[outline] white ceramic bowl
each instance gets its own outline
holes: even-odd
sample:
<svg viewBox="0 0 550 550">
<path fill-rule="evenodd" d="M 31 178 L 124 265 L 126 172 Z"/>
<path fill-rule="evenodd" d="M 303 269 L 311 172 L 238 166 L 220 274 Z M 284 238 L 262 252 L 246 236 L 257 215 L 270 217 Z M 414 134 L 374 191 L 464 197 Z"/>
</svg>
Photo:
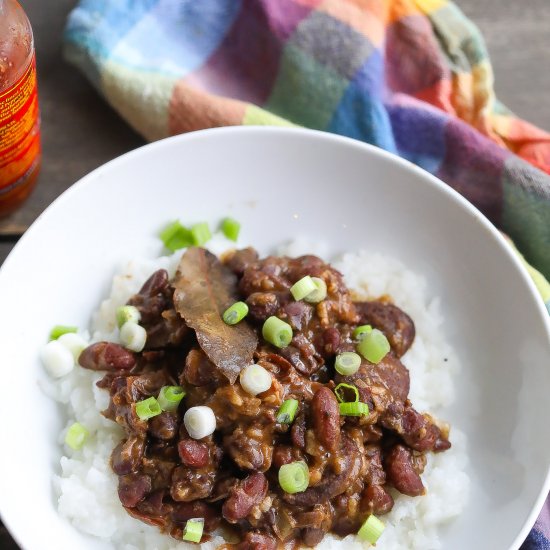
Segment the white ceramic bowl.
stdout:
<svg viewBox="0 0 550 550">
<path fill-rule="evenodd" d="M 244 237 L 263 251 L 282 240 L 303 236 L 328 242 L 332 252 L 362 249 L 381 251 L 400 259 L 410 268 L 426 276 L 433 294 L 441 296 L 446 332 L 465 366 L 457 382 L 457 403 L 445 416 L 469 435 L 471 497 L 465 513 L 441 534 L 445 550 L 501 550 L 518 548 L 533 523 L 549 487 L 550 442 L 546 412 L 550 387 L 550 334 L 548 316 L 527 275 L 496 230 L 458 194 L 424 171 L 387 153 L 352 140 L 312 131 L 268 128 L 228 128 L 179 136 L 138 149 L 92 172 L 55 201 L 24 235 L 0 270 L 1 397 L 0 508 L 3 520 L 24 550 L 83 550 L 108 547 L 79 533 L 57 514 L 52 479 L 61 453 L 56 441 L 63 420 L 57 406 L 40 392 L 37 382 L 44 374 L 36 356 L 51 326 L 66 319 L 84 326 L 106 291 L 120 257 L 159 255 L 158 229 L 171 219 L 216 221 L 229 213 L 242 222 Z"/>
</svg>

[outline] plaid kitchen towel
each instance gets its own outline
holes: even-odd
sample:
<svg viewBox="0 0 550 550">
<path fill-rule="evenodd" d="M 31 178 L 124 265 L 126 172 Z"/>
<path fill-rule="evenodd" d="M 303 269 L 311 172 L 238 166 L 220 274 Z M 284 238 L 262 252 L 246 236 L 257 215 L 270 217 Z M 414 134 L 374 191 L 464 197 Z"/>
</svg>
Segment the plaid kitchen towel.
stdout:
<svg viewBox="0 0 550 550">
<path fill-rule="evenodd" d="M 70 16 L 65 36 L 67 58 L 81 68 L 114 108 L 142 135 L 152 140 L 187 131 L 225 125 L 294 124 L 350 136 L 401 155 L 434 174 L 463 194 L 514 240 L 528 262 L 550 279 L 550 135 L 517 118 L 495 99 L 491 66 L 481 34 L 451 1 L 436 0 L 82 0 Z M 550 289 L 541 277 L 540 282 L 548 300 Z"/>
<path fill-rule="evenodd" d="M 198 129 L 229 125 L 299 125 L 349 136 L 378 146 L 402 156 L 441 178 L 473 203 L 514 241 L 550 310 L 550 135 L 517 117 L 496 99 L 493 88 L 493 72 L 481 34 L 453 3 L 446 0 L 81 0 L 70 16 L 65 36 L 66 56 L 83 71 L 112 106 L 141 134 L 150 140 Z M 531 550 L 550 549 L 550 505 L 549 501 L 524 546 Z"/>
</svg>

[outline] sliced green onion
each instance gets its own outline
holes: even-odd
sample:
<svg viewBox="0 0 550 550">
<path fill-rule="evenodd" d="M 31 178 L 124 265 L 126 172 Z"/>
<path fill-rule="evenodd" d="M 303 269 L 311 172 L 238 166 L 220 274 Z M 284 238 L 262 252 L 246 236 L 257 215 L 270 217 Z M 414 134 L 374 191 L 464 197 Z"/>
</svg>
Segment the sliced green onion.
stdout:
<svg viewBox="0 0 550 550">
<path fill-rule="evenodd" d="M 352 333 L 352 338 L 358 341 L 362 340 L 366 335 L 370 333 L 373 329 L 371 325 L 362 325 L 355 328 Z"/>
<path fill-rule="evenodd" d="M 184 417 L 184 424 L 187 431 L 192 439 L 201 439 L 210 435 L 216 430 L 216 419 L 213 410 L 206 406 L 194 406 L 186 411 Z"/>
<path fill-rule="evenodd" d="M 163 386 L 160 391 L 157 399 L 160 406 L 163 411 L 168 411 L 172 412 L 178 409 L 179 404 L 183 398 L 186 394 L 182 386 Z"/>
<path fill-rule="evenodd" d="M 335 367 L 336 371 L 342 375 L 347 376 L 355 374 L 358 370 L 360 366 L 361 362 L 361 357 L 357 353 L 353 352 L 344 352 L 336 356 L 335 363 Z"/>
<path fill-rule="evenodd" d="M 147 333 L 144 327 L 132 322 L 127 322 L 120 328 L 119 337 L 120 341 L 123 346 L 128 349 L 135 352 L 141 352 L 145 346 L 147 337 Z"/>
<path fill-rule="evenodd" d="M 350 384 L 344 383 L 339 383 L 334 390 L 335 395 L 340 403 L 349 402 L 359 402 L 359 392 L 356 386 Z M 354 394 L 354 398 L 352 401 L 346 398 L 346 391 L 350 391 Z"/>
<path fill-rule="evenodd" d="M 69 428 L 66 434 L 65 438 L 65 442 L 68 446 L 74 450 L 78 450 L 82 448 L 85 442 L 89 435 L 89 432 L 84 426 L 77 422 L 74 422 Z"/>
<path fill-rule="evenodd" d="M 343 402 L 339 404 L 339 411 L 341 415 L 346 416 L 367 416 L 369 413 L 369 409 L 367 404 L 362 402 Z"/>
<path fill-rule="evenodd" d="M 161 407 L 155 397 L 150 397 L 146 399 L 136 403 L 135 408 L 137 416 L 142 420 L 147 420 L 158 415 L 162 413 Z"/>
<path fill-rule="evenodd" d="M 191 542 L 199 543 L 202 537 L 204 526 L 204 518 L 194 518 L 187 521 L 183 532 L 183 540 Z"/>
<path fill-rule="evenodd" d="M 240 383 L 242 388 L 249 394 L 255 396 L 268 390 L 272 384 L 272 376 L 267 370 L 260 365 L 252 364 L 244 368 L 240 373 Z"/>
<path fill-rule="evenodd" d="M 285 424 L 290 424 L 293 422 L 297 412 L 299 403 L 296 399 L 286 399 L 282 404 L 278 411 L 276 419 L 278 423 Z"/>
<path fill-rule="evenodd" d="M 224 311 L 223 315 L 223 319 L 226 324 L 230 325 L 234 325 L 241 321 L 247 315 L 249 310 L 248 305 L 244 302 L 240 301 L 235 303 Z"/>
<path fill-rule="evenodd" d="M 362 340 L 357 344 L 357 351 L 366 359 L 372 363 L 377 364 L 387 355 L 391 348 L 387 338 L 379 329 L 373 329 L 370 333 L 366 334 Z"/>
<path fill-rule="evenodd" d="M 293 494 L 305 491 L 309 484 L 309 470 L 307 464 L 303 461 L 298 461 L 292 463 L 283 465 L 279 470 L 278 477 L 279 483 L 282 489 L 287 493 Z"/>
<path fill-rule="evenodd" d="M 179 221 L 175 221 L 166 227 L 159 235 L 165 247 L 173 252 L 180 249 L 193 245 L 193 238 L 190 230 L 182 225 Z"/>
<path fill-rule="evenodd" d="M 201 246 L 210 240 L 212 236 L 208 224 L 205 222 L 202 222 L 195 224 L 191 227 L 191 232 L 194 246 Z"/>
<path fill-rule="evenodd" d="M 43 346 L 40 355 L 41 360 L 46 370 L 52 377 L 57 378 L 63 377 L 73 370 L 75 363 L 74 357 L 71 351 L 58 340 L 52 340 Z"/>
<path fill-rule="evenodd" d="M 76 333 L 78 330 L 78 328 L 73 326 L 56 325 L 50 330 L 49 340 L 55 340 L 64 334 L 71 333 Z"/>
<path fill-rule="evenodd" d="M 376 543 L 385 529 L 384 523 L 378 519 L 375 515 L 370 515 L 359 530 L 358 533 L 358 537 L 363 540 L 372 544 Z"/>
<path fill-rule="evenodd" d="M 311 277 L 312 276 L 307 275 L 302 278 L 293 285 L 291 286 L 290 291 L 293 297 L 297 301 L 302 300 L 312 293 L 316 291 L 318 287 L 317 286 Z"/>
<path fill-rule="evenodd" d="M 82 352 L 88 345 L 87 341 L 83 337 L 76 333 L 65 333 L 59 337 L 57 341 L 71 352 L 73 356 L 75 363 L 78 362 L 79 357 Z"/>
<path fill-rule="evenodd" d="M 228 217 L 223 219 L 221 225 L 221 229 L 226 238 L 235 242 L 237 242 L 240 231 L 241 226 L 239 222 L 232 218 Z"/>
<path fill-rule="evenodd" d="M 287 323 L 274 316 L 270 316 L 264 323 L 262 329 L 262 335 L 264 339 L 273 345 L 279 348 L 283 348 L 288 346 L 292 340 L 293 334 L 291 326 Z"/>
<path fill-rule="evenodd" d="M 136 306 L 127 305 L 117 307 L 116 312 L 116 319 L 117 325 L 119 329 L 127 322 L 139 323 L 141 316 L 139 311 Z"/>
<path fill-rule="evenodd" d="M 312 281 L 315 283 L 316 289 L 304 298 L 305 301 L 311 303 L 318 303 L 325 299 L 327 295 L 327 286 L 324 280 L 316 277 L 312 277 Z"/>
</svg>

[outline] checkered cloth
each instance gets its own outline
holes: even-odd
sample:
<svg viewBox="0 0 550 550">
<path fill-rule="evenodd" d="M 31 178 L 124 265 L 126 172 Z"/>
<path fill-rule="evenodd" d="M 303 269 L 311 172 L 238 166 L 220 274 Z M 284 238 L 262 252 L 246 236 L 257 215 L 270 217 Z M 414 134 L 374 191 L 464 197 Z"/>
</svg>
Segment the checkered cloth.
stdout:
<svg viewBox="0 0 550 550">
<path fill-rule="evenodd" d="M 81 0 L 70 16 L 65 36 L 67 58 L 83 71 L 112 106 L 141 134 L 150 140 L 198 129 L 229 125 L 299 125 L 353 137 L 401 155 L 442 179 L 476 205 L 496 226 L 509 235 L 525 257 L 528 269 L 550 310 L 550 240 L 550 135 L 518 118 L 496 99 L 493 88 L 493 73 L 481 34 L 451 1 L 436 0 Z M 530 549 L 550 549 L 550 507 L 548 503 L 524 546 Z"/>
</svg>

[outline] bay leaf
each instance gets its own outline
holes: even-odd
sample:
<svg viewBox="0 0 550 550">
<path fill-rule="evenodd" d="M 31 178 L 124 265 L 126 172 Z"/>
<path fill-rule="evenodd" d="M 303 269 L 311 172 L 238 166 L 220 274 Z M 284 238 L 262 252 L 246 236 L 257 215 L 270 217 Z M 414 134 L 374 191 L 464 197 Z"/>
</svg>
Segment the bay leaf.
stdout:
<svg viewBox="0 0 550 550">
<path fill-rule="evenodd" d="M 191 247 L 183 255 L 179 264 L 174 282 L 175 291 L 174 296 L 175 309 L 185 321 L 188 326 L 195 330 L 199 345 L 209 358 L 231 383 L 235 382 L 241 370 L 253 362 L 253 354 L 258 344 L 258 337 L 255 331 L 244 321 L 232 326 L 227 325 L 222 318 L 223 312 L 238 299 L 237 290 L 237 277 L 212 254 L 203 248 Z"/>
</svg>

